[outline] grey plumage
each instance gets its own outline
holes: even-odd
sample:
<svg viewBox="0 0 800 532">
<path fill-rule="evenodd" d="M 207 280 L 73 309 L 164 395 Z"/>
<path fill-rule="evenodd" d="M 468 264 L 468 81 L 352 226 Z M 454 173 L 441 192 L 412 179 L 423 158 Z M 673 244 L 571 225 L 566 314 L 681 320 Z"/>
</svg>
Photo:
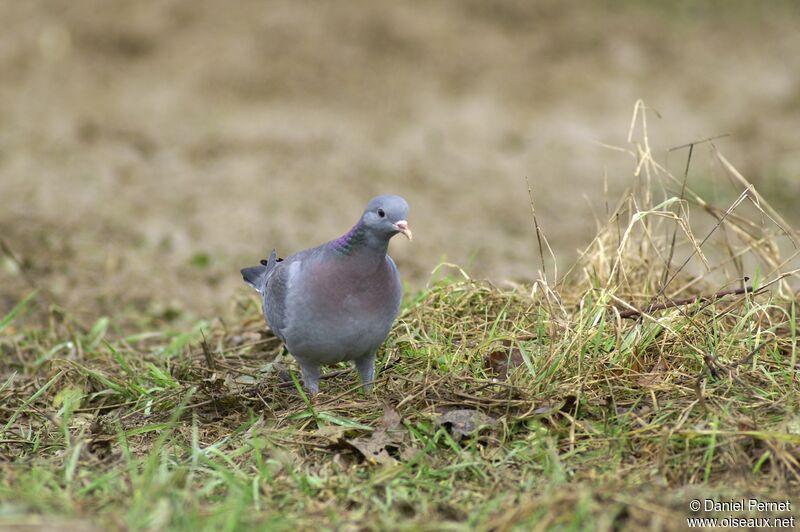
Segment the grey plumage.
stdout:
<svg viewBox="0 0 800 532">
<path fill-rule="evenodd" d="M 387 253 L 389 240 L 399 232 L 411 238 L 407 223 L 408 204 L 398 196 L 379 196 L 371 200 L 357 224 L 343 236 L 314 248 L 298 252 L 281 261 L 274 250 L 264 265 L 241 269 L 244 280 L 261 294 L 264 316 L 272 331 L 281 339 L 300 365 L 305 386 L 313 395 L 319 391 L 319 366 L 347 360 L 353 361 L 367 390 L 372 387 L 376 352 L 385 339 L 398 313 L 402 294 L 402 286 L 396 266 Z"/>
</svg>

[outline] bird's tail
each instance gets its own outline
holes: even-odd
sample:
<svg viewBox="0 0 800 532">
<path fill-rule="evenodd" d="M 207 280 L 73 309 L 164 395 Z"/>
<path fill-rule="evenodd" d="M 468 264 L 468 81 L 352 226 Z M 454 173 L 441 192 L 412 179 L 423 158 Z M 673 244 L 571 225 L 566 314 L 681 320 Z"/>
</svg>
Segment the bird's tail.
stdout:
<svg viewBox="0 0 800 532">
<path fill-rule="evenodd" d="M 241 269 L 241 273 L 245 282 L 251 286 L 263 295 L 266 288 L 266 283 L 270 273 L 278 262 L 282 260 L 277 257 L 277 252 L 273 249 L 268 260 L 262 260 L 260 266 L 250 267 Z"/>
</svg>

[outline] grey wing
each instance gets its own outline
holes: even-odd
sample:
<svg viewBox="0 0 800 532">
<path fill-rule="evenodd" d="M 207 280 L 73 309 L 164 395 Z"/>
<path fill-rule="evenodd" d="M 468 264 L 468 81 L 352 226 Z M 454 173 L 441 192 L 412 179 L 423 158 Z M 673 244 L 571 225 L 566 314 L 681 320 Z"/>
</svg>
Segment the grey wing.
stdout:
<svg viewBox="0 0 800 532">
<path fill-rule="evenodd" d="M 286 308 L 289 285 L 289 268 L 286 261 L 276 267 L 271 273 L 267 281 L 263 299 L 263 309 L 264 315 L 270 327 L 277 337 L 285 342 L 284 332 L 287 326 L 286 319 Z"/>
<path fill-rule="evenodd" d="M 402 282 L 399 275 L 399 272 L 394 261 L 388 254 L 387 258 L 392 270 L 395 283 L 395 299 L 394 303 L 395 307 L 395 312 L 396 314 L 399 310 L 402 299 L 403 291 L 403 287 Z"/>
<path fill-rule="evenodd" d="M 299 252 L 288 257 L 284 260 L 276 264 L 270 273 L 267 280 L 263 300 L 263 309 L 264 315 L 271 329 L 282 341 L 286 342 L 286 332 L 290 324 L 289 321 L 291 300 L 290 295 L 293 280 L 299 271 L 303 262 L 317 250 L 311 249 Z"/>
</svg>

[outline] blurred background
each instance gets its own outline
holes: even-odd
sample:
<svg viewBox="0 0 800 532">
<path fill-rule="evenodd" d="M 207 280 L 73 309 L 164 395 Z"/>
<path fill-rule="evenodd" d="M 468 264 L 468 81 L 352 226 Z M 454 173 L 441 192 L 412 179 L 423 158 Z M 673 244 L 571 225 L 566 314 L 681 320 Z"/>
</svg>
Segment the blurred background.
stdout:
<svg viewBox="0 0 800 532">
<path fill-rule="evenodd" d="M 800 164 L 800 6 L 797 2 L 683 1 L 643 2 L 488 1 L 483 0 L 378 2 L 156 0 L 132 2 L 101 0 L 0 2 L 0 239 L 0 314 L 37 285 L 71 313 L 91 319 L 104 314 L 135 322 L 145 315 L 164 320 L 225 315 L 243 286 L 237 269 L 257 262 L 276 246 L 284 255 L 340 235 L 356 221 L 367 201 L 377 193 L 398 193 L 409 199 L 415 241 L 393 241 L 392 253 L 411 288 L 423 286 L 440 260 L 459 263 L 469 274 L 501 282 L 536 279 L 539 262 L 525 177 L 530 181 L 540 224 L 564 265 L 593 237 L 597 217 L 605 218 L 604 179 L 612 206 L 631 181 L 634 159 L 603 144 L 625 148 L 633 105 L 640 98 L 647 102 L 650 142 L 660 161 L 682 175 L 686 152 L 665 155 L 669 147 L 729 132 L 715 144 L 787 218 L 797 220 Z M 696 150 L 689 185 L 714 197 L 720 176 L 705 148 Z"/>
</svg>

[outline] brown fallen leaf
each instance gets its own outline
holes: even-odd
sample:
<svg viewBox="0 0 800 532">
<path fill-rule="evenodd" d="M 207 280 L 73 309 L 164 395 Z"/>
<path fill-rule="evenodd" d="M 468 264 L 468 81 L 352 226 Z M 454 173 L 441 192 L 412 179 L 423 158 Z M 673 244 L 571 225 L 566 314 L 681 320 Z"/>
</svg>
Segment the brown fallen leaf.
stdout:
<svg viewBox="0 0 800 532">
<path fill-rule="evenodd" d="M 118 441 L 118 437 L 115 435 L 99 435 L 91 438 L 88 442 L 87 451 L 102 461 L 112 456 L 112 447 Z"/>
<path fill-rule="evenodd" d="M 650 372 L 642 373 L 637 377 L 637 381 L 640 386 L 647 387 L 660 384 L 667 378 L 667 365 L 663 358 L 659 357 L 657 362 Z"/>
<path fill-rule="evenodd" d="M 398 450 L 401 444 L 383 430 L 378 430 L 372 434 L 370 438 L 354 438 L 346 441 L 349 445 L 360 453 L 368 463 L 383 465 L 392 465 L 398 461 L 388 453 L 388 448 L 392 447 Z"/>
<path fill-rule="evenodd" d="M 574 395 L 568 395 L 560 399 L 547 401 L 534 409 L 531 413 L 534 417 L 545 417 L 553 415 L 559 415 L 563 412 L 570 413 L 574 412 L 577 401 L 577 397 Z"/>
<path fill-rule="evenodd" d="M 506 380 L 510 371 L 519 366 L 524 365 L 524 359 L 519 348 L 513 347 L 510 340 L 503 340 L 503 348 L 489 353 L 485 358 L 485 365 L 487 369 L 499 379 Z"/>
<path fill-rule="evenodd" d="M 405 458 L 409 454 L 404 452 L 404 442 L 406 434 L 401 425 L 401 417 L 395 409 L 387 405 L 384 409 L 384 414 L 377 429 L 368 437 L 344 438 L 344 431 L 337 434 L 336 446 L 350 448 L 357 451 L 370 464 L 392 465 L 398 462 L 391 454 L 399 455 Z"/>
<path fill-rule="evenodd" d="M 464 436 L 468 436 L 478 432 L 482 429 L 488 427 L 492 427 L 498 423 L 498 420 L 479 411 L 470 409 L 456 409 L 448 412 L 439 416 L 435 421 L 436 426 L 446 426 L 456 441 L 460 441 Z"/>
<path fill-rule="evenodd" d="M 392 407 L 388 405 L 384 405 L 384 414 L 381 420 L 380 426 L 382 429 L 389 430 L 397 429 L 401 423 L 401 417 L 399 413 Z"/>
<path fill-rule="evenodd" d="M 337 444 L 345 439 L 347 428 L 337 425 L 328 425 L 317 429 L 313 434 L 317 437 L 326 440 L 332 444 Z"/>
</svg>

